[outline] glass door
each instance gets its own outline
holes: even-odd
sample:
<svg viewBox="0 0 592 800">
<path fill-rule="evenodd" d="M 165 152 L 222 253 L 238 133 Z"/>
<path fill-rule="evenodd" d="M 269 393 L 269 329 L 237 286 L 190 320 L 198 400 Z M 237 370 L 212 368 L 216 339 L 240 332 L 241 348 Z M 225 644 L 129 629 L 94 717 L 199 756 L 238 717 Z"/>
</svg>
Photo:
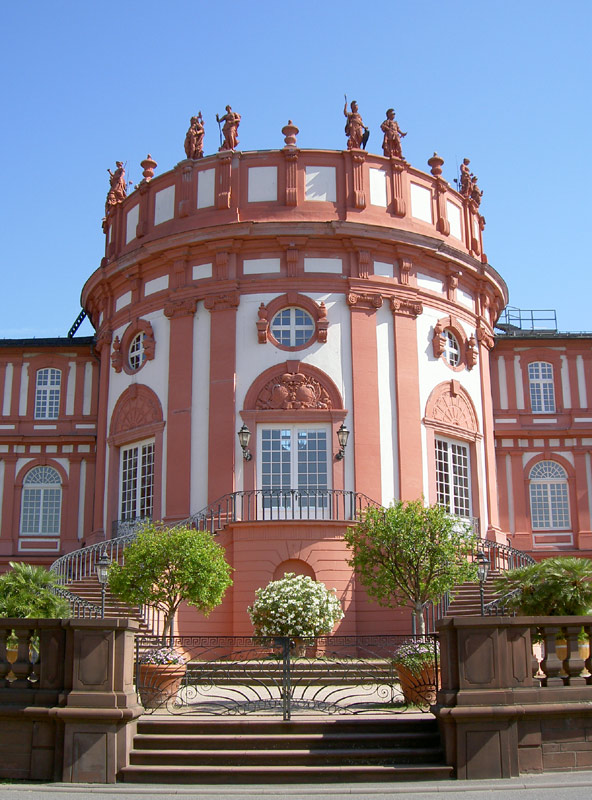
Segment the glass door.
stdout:
<svg viewBox="0 0 592 800">
<path fill-rule="evenodd" d="M 310 425 L 268 426 L 259 429 L 259 486 L 261 490 L 261 506 L 263 514 L 276 518 L 288 518 L 313 517 L 316 509 L 322 511 L 328 507 L 328 491 L 330 487 L 329 468 L 329 426 Z"/>
</svg>

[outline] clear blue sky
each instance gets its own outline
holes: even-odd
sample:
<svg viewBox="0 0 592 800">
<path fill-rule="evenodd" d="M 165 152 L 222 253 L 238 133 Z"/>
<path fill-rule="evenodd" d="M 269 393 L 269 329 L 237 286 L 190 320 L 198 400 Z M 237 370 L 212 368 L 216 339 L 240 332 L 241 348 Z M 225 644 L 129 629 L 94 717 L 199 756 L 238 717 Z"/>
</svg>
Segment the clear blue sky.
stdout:
<svg viewBox="0 0 592 800">
<path fill-rule="evenodd" d="M 36 0 L 3 4 L 1 63 L 2 148 L 0 337 L 64 336 L 78 313 L 81 286 L 103 257 L 104 240 L 100 225 L 108 183 L 106 170 L 118 159 L 128 163 L 128 178 L 141 180 L 140 162 L 149 151 L 158 163 L 157 173 L 169 170 L 184 157 L 183 142 L 190 116 L 201 108 L 206 122 L 205 154 L 218 149 L 216 117 L 227 103 L 242 114 L 240 137 L 243 151 L 283 147 L 281 128 L 290 117 L 300 127 L 299 146 L 329 149 L 344 148 L 343 93 L 356 100 L 371 134 L 368 150 L 381 153 L 378 127 L 390 105 L 408 136 L 403 141 L 405 159 L 423 170 L 435 149 L 445 160 L 444 177 L 452 182 L 461 159 L 467 155 L 485 193 L 481 208 L 486 220 L 485 249 L 491 263 L 509 283 L 511 304 L 523 308 L 556 308 L 560 330 L 592 330 L 589 229 L 592 209 L 589 169 L 591 151 L 592 3 L 588 0 L 560 3 L 543 0 L 445 0 L 368 0 L 361 2 L 259 0 L 217 3 L 137 0 Z M 87 322 L 79 333 L 92 332 Z"/>
</svg>

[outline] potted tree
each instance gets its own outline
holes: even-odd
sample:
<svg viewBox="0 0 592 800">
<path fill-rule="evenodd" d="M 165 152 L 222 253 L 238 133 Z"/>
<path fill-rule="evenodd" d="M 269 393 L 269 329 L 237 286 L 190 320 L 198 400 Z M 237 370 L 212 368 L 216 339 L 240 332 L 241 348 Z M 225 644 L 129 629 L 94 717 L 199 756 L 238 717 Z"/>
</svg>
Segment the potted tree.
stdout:
<svg viewBox="0 0 592 800">
<path fill-rule="evenodd" d="M 353 555 L 348 562 L 355 570 L 368 595 L 381 605 L 392 607 L 410 607 L 415 621 L 415 630 L 418 635 L 425 635 L 424 608 L 428 602 L 437 600 L 456 585 L 477 578 L 477 564 L 470 560 L 476 548 L 476 539 L 469 524 L 449 514 L 447 510 L 437 505 L 426 506 L 420 500 L 405 503 L 401 501 L 386 509 L 368 508 L 359 522 L 345 532 L 345 540 Z"/>
<path fill-rule="evenodd" d="M 177 692 L 186 671 L 186 656 L 170 645 L 174 617 L 182 602 L 186 602 L 206 615 L 221 602 L 226 589 L 232 584 L 230 566 L 226 561 L 223 548 L 210 533 L 196 530 L 184 524 L 170 528 L 154 522 L 148 522 L 143 525 L 136 538 L 125 550 L 124 564 L 114 562 L 109 569 L 108 581 L 110 590 L 127 603 L 148 605 L 163 612 L 164 620 L 160 646 L 143 653 L 140 658 L 139 673 L 136 677 L 141 699 L 145 707 L 157 707 Z"/>
<path fill-rule="evenodd" d="M 476 548 L 476 538 L 468 524 L 449 514 L 447 510 L 437 505 L 426 506 L 420 500 L 405 503 L 401 501 L 386 509 L 368 508 L 357 525 L 346 530 L 345 540 L 352 553 L 349 563 L 355 570 L 368 595 L 384 606 L 410 608 L 415 622 L 416 638 L 405 643 L 393 657 L 406 702 L 424 706 L 434 700 L 436 688 L 436 653 L 433 641 L 425 638 L 424 608 L 428 602 L 437 600 L 456 585 L 477 578 L 477 565 L 471 558 Z"/>
<path fill-rule="evenodd" d="M 266 637 L 290 637 L 293 642 L 293 652 L 297 657 L 305 654 L 307 641 L 319 636 L 331 633 L 336 624 L 344 615 L 335 591 L 329 589 L 322 583 L 314 580 L 308 576 L 286 573 L 282 579 L 270 582 L 266 587 L 257 589 L 255 602 L 247 608 L 257 636 Z"/>
</svg>

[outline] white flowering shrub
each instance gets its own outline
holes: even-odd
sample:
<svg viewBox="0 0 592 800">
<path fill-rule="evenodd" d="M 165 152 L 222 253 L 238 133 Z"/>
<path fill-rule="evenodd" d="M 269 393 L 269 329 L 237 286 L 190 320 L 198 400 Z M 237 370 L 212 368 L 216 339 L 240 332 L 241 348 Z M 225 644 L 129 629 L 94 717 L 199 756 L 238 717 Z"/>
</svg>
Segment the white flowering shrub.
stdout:
<svg viewBox="0 0 592 800">
<path fill-rule="evenodd" d="M 257 636 L 267 636 L 313 637 L 330 633 L 336 624 L 344 615 L 335 590 L 330 590 L 322 583 L 315 581 L 307 576 L 286 573 L 283 579 L 270 582 L 266 587 L 257 589 L 255 603 L 247 608 Z"/>
</svg>

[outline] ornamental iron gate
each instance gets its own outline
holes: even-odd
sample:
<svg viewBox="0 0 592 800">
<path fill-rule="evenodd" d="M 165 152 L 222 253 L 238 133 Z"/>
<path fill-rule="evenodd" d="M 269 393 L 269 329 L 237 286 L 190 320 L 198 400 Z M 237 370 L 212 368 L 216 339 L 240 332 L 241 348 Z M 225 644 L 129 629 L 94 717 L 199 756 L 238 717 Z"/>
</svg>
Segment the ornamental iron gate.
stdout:
<svg viewBox="0 0 592 800">
<path fill-rule="evenodd" d="M 158 637 L 138 636 L 136 640 L 136 684 L 140 698 L 148 713 L 165 712 L 176 714 L 280 715 L 287 721 L 295 714 L 314 713 L 339 714 L 396 713 L 414 706 L 419 710 L 428 710 L 435 698 L 438 681 L 438 640 L 433 634 L 426 636 L 335 636 L 310 638 L 268 637 L 173 637 L 166 640 L 166 649 Z M 182 655 L 181 664 L 156 664 L 170 648 Z M 407 670 L 397 663 L 404 653 L 412 668 Z"/>
</svg>

